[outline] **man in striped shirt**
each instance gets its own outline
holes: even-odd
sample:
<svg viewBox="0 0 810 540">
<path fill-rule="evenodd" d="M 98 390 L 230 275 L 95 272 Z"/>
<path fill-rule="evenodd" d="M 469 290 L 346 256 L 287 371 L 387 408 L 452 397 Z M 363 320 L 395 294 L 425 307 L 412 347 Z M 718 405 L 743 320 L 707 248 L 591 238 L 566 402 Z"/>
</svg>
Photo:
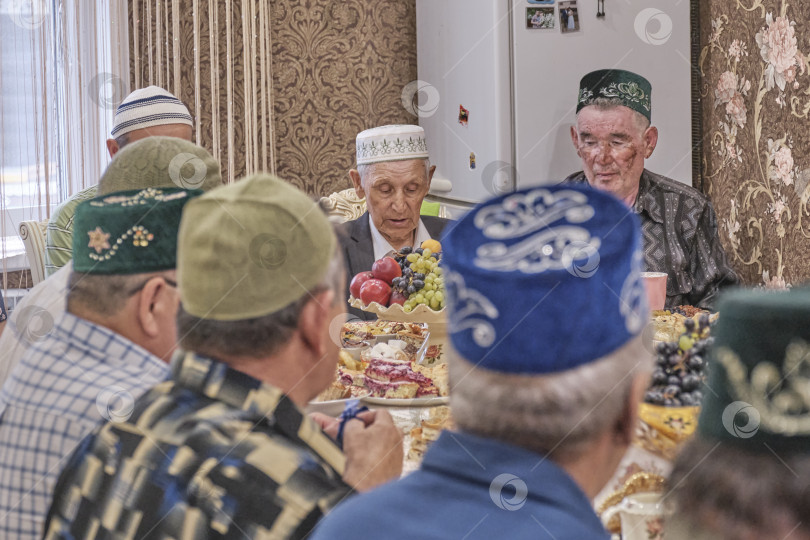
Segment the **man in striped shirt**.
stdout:
<svg viewBox="0 0 810 540">
<path fill-rule="evenodd" d="M 101 420 L 127 418 L 135 398 L 168 375 L 168 363 L 176 344 L 175 318 L 179 303 L 175 272 L 177 234 L 183 205 L 202 191 L 171 188 L 151 188 L 107 194 L 78 205 L 75 222 L 74 258 L 67 301 L 67 311 L 56 318 L 48 334 L 30 347 L 0 391 L 0 538 L 39 539 L 59 470 L 76 446 Z"/>
</svg>

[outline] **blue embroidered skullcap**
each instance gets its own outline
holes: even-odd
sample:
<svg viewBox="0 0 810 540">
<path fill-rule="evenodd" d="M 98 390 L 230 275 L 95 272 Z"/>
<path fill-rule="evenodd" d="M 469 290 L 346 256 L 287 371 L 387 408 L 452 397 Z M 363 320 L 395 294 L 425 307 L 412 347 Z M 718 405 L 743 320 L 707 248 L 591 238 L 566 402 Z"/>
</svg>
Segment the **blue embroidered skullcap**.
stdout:
<svg viewBox="0 0 810 540">
<path fill-rule="evenodd" d="M 543 374 L 565 371 L 598 359 L 616 350 L 641 332 L 648 318 L 647 299 L 640 273 L 642 264 L 641 232 L 637 217 L 621 202 L 608 193 L 585 186 L 565 185 L 530 188 L 492 199 L 476 206 L 445 234 L 442 240 L 442 261 L 448 298 L 448 330 L 453 346 L 464 358 L 482 368 L 509 373 Z"/>
</svg>

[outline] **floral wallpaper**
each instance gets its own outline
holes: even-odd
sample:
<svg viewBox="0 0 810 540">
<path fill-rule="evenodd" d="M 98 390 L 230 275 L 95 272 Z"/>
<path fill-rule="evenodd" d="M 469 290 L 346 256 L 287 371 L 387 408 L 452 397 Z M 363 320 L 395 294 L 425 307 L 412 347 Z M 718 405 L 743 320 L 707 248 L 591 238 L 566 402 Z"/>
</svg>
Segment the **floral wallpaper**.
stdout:
<svg viewBox="0 0 810 540">
<path fill-rule="evenodd" d="M 705 187 L 717 212 L 721 239 L 730 261 L 744 283 L 776 288 L 797 285 L 810 279 L 810 150 L 810 73 L 807 66 L 810 49 L 810 1 L 736 0 L 701 2 L 701 49 L 699 65 L 702 80 L 703 172 Z"/>
<path fill-rule="evenodd" d="M 276 165 L 278 175 L 314 195 L 326 195 L 352 186 L 347 171 L 354 166 L 355 136 L 362 130 L 379 125 L 399 123 L 418 123 L 418 118 L 410 114 L 401 104 L 403 87 L 417 78 L 416 55 L 416 23 L 415 0 L 340 0 L 287 0 L 272 3 L 273 94 L 275 107 Z"/>
</svg>

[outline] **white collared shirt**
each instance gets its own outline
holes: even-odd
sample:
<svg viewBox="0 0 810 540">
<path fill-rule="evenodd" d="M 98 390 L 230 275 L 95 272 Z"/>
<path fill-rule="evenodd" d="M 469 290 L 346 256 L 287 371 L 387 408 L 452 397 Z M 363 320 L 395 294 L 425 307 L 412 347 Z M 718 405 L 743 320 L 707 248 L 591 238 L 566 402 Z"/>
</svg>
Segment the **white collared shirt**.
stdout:
<svg viewBox="0 0 810 540">
<path fill-rule="evenodd" d="M 370 215 L 369 216 L 369 223 L 371 231 L 371 235 L 373 244 L 374 256 L 375 261 L 382 258 L 391 251 L 395 249 L 381 234 L 376 228 Z M 430 235 L 421 219 L 420 218 L 416 234 L 415 248 L 419 246 L 426 240 L 431 239 Z"/>
</svg>

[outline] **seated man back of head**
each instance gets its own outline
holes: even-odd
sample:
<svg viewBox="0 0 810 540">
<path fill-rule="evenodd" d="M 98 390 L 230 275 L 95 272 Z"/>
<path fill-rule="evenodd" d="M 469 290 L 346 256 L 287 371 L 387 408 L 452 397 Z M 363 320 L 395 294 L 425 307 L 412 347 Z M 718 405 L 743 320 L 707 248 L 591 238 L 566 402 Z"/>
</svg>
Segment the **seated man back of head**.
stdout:
<svg viewBox="0 0 810 540">
<path fill-rule="evenodd" d="M 124 190 L 179 187 L 206 191 L 222 184 L 219 164 L 204 148 L 176 137 L 153 136 L 131 144 L 119 152 L 115 160 L 107 167 L 98 184 L 98 192 L 102 195 Z M 65 311 L 65 299 L 68 288 L 68 279 L 71 269 L 69 264 L 30 290 L 17 305 L 15 311 L 10 318 L 8 331 L 0 337 L 0 385 L 4 382 L 10 372 L 30 345 L 44 337 L 53 325 L 53 321 Z"/>
<path fill-rule="evenodd" d="M 113 159 L 121 149 L 130 144 L 145 138 L 154 136 L 175 137 L 191 142 L 193 120 L 186 106 L 176 97 L 166 90 L 156 86 L 151 86 L 131 92 L 117 108 L 111 133 L 112 138 L 106 140 L 109 156 Z M 45 261 L 46 276 L 52 275 L 71 260 L 72 230 L 73 218 L 77 205 L 100 194 L 98 185 L 93 185 L 78 192 L 54 210 L 48 223 L 46 234 Z M 147 187 L 134 185 L 127 189 Z"/>
<path fill-rule="evenodd" d="M 75 217 L 74 258 L 67 301 L 67 311 L 55 319 L 47 334 L 31 345 L 0 391 L 0 516 L 0 538 L 39 538 L 60 466 L 78 444 L 101 420 L 126 416 L 135 398 L 168 375 L 168 361 L 176 345 L 175 317 L 179 301 L 175 275 L 177 234 L 183 205 L 198 192 L 171 188 L 121 192 L 80 203 Z"/>
<path fill-rule="evenodd" d="M 610 478 L 634 436 L 639 403 L 649 379 L 651 359 L 640 338 L 648 313 L 640 274 L 640 231 L 636 218 L 611 195 L 577 186 L 526 189 L 482 203 L 466 214 L 442 240 L 449 309 L 451 410 L 459 431 L 444 431 L 427 451 L 420 469 L 403 479 L 343 504 L 316 529 L 313 539 L 350 539 L 383 536 L 387 539 L 504 538 L 609 539 L 590 502 Z"/>
<path fill-rule="evenodd" d="M 710 355 L 709 378 L 695 438 L 679 453 L 668 483 L 671 491 L 666 497 L 675 507 L 675 514 L 666 520 L 665 538 L 677 540 L 756 540 L 767 538 L 794 540 L 810 539 L 810 418 L 810 390 L 807 383 L 810 366 L 810 289 L 789 292 L 735 291 L 722 297 L 718 307 L 722 314 L 713 330 L 715 342 Z"/>
<path fill-rule="evenodd" d="M 122 422 L 109 422 L 85 441 L 62 473 L 46 529 L 46 538 L 83 538 L 91 534 L 125 539 L 150 537 L 305 538 L 320 518 L 354 489 L 363 490 L 399 475 L 402 465 L 401 435 L 386 412 L 366 412 L 344 424 L 343 451 L 301 410 L 334 379 L 339 347 L 329 334 L 333 321 L 345 321 L 342 262 L 331 224 L 308 197 L 287 183 L 266 175 L 257 175 L 216 190 L 192 202 L 184 213 L 178 249 L 178 270 L 182 299 L 177 325 L 183 349 L 173 359 L 171 380 L 159 385 L 135 402 L 132 416 Z M 333 422 L 322 421 L 331 434 L 338 430 Z M 104 462 L 103 470 L 96 467 L 100 457 Z"/>
</svg>

